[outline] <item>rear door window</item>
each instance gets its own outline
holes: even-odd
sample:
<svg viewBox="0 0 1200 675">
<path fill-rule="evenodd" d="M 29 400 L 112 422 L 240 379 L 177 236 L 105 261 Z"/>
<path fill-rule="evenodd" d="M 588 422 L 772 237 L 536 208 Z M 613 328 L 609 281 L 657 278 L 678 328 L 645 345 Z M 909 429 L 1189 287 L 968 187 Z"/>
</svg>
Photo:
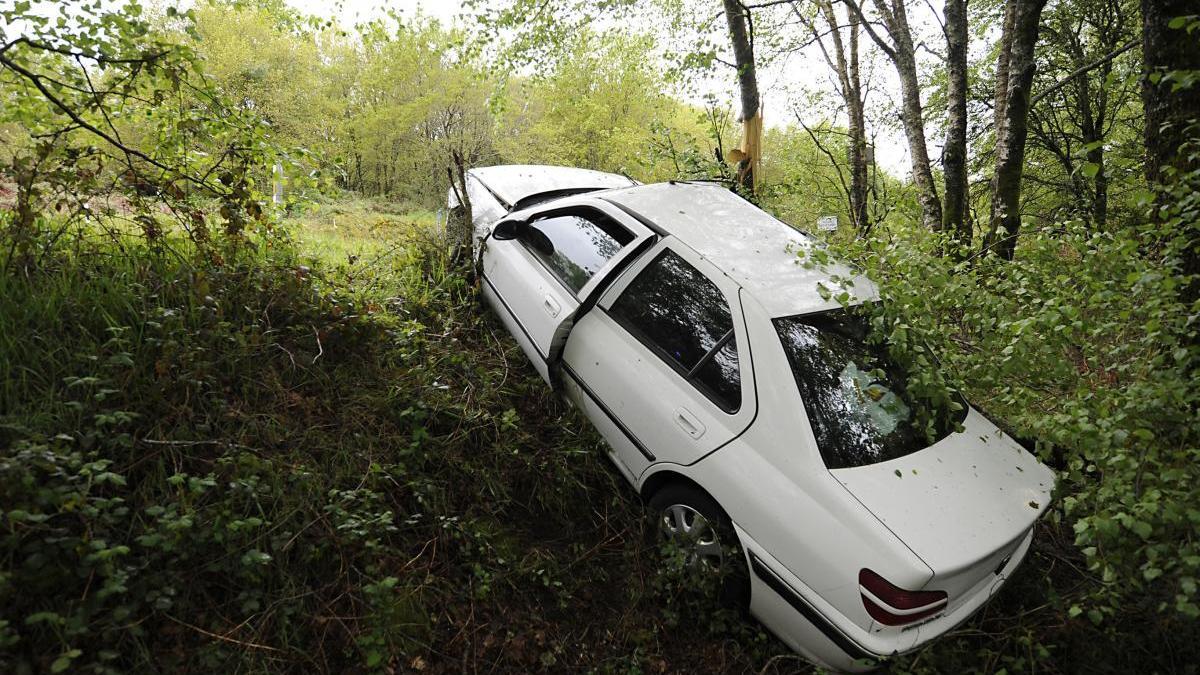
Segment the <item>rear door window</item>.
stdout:
<svg viewBox="0 0 1200 675">
<path fill-rule="evenodd" d="M 597 272 L 624 247 L 635 239 L 634 234 L 605 216 L 590 213 L 586 216 L 581 214 L 557 215 L 539 219 L 529 223 L 534 236 L 522 237 L 521 241 L 532 254 L 561 282 L 574 293 L 578 293 Z"/>
<path fill-rule="evenodd" d="M 741 404 L 740 372 L 730 307 L 719 287 L 681 257 L 668 249 L 664 251 L 635 278 L 610 307 L 609 314 L 622 326 L 726 412 L 735 412 Z"/>
</svg>

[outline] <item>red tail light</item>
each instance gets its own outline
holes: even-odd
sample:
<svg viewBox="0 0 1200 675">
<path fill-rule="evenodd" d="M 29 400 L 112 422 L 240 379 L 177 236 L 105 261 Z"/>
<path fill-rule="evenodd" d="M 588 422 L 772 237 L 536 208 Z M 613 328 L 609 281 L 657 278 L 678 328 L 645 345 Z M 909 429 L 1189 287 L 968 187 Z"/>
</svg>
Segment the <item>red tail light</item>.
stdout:
<svg viewBox="0 0 1200 675">
<path fill-rule="evenodd" d="M 943 591 L 909 591 L 897 587 L 873 571 L 863 568 L 859 574 L 860 591 L 865 609 L 874 620 L 882 624 L 890 626 L 904 625 L 930 616 L 944 609 L 948 600 L 948 595 Z"/>
</svg>

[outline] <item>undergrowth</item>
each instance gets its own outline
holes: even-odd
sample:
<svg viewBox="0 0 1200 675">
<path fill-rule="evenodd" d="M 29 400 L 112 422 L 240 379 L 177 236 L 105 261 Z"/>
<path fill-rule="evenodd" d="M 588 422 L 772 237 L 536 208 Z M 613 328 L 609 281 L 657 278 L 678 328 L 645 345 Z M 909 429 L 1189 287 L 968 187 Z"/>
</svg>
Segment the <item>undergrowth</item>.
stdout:
<svg viewBox="0 0 1200 675">
<path fill-rule="evenodd" d="M 752 620 L 707 602 L 704 588 L 649 543 L 642 505 L 606 459 L 601 439 L 540 381 L 515 344 L 481 308 L 471 281 L 449 267 L 444 245 L 416 227 L 373 255 L 350 260 L 299 248 L 285 236 L 261 236 L 204 256 L 171 237 L 151 245 L 137 238 L 60 240 L 47 249 L 37 270 L 0 274 L 0 663 L 1 672 L 596 672 L 607 673 L 792 672 L 812 670 Z M 1068 610 L 1094 583 L 1063 524 L 1044 524 L 1020 573 L 980 616 L 940 641 L 890 666 L 896 672 L 974 672 L 1183 670 L 1190 654 L 1160 625 L 1094 624 Z"/>
<path fill-rule="evenodd" d="M 381 259 L 340 266 L 314 264 L 285 242 L 267 239 L 202 258 L 175 239 L 154 245 L 131 239 L 59 242 L 35 273 L 0 276 L 0 383 L 0 672 L 257 671 L 338 672 L 367 670 L 449 672 L 484 667 L 512 671 L 580 669 L 620 672 L 704 669 L 710 663 L 750 663 L 781 647 L 727 611 L 705 606 L 656 573 L 636 497 L 608 466 L 599 438 L 537 379 L 512 342 L 479 309 L 469 283 L 447 269 L 441 246 L 414 238 Z"/>
</svg>

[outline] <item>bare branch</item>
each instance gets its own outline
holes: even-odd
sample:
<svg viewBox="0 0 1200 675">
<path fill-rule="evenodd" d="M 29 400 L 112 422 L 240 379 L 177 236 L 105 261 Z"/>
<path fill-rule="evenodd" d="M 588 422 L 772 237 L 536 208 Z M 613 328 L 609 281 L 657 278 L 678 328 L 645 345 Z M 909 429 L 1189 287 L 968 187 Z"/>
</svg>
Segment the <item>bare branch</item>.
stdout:
<svg viewBox="0 0 1200 675">
<path fill-rule="evenodd" d="M 1114 59 L 1118 56 L 1141 43 L 1140 38 L 1130 42 L 1107 54 L 1077 69 L 1046 89 L 1033 96 L 1030 103 L 1031 108 L 1047 96 L 1061 88 L 1075 78 L 1097 67 Z"/>
<path fill-rule="evenodd" d="M 892 60 L 896 60 L 896 52 L 894 48 L 886 43 L 875 31 L 873 27 L 873 22 L 868 21 L 859 4 L 854 0 L 842 0 L 845 5 L 855 14 L 868 34 L 880 49 Z M 887 26 L 885 21 L 885 29 Z"/>
</svg>

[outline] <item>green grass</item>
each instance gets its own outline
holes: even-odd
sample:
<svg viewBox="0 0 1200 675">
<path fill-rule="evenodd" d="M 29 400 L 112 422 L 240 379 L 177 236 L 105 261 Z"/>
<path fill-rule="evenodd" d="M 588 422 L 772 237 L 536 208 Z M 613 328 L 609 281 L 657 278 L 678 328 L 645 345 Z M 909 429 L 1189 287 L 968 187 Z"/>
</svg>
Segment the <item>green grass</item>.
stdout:
<svg viewBox="0 0 1200 675">
<path fill-rule="evenodd" d="M 432 230 L 438 223 L 439 214 L 433 211 L 375 200 L 359 198 L 313 205 L 300 214 L 284 218 L 283 225 L 292 233 L 299 248 L 307 255 L 331 265 L 350 264 L 364 259 L 371 260 L 387 254 L 400 245 Z"/>
</svg>

